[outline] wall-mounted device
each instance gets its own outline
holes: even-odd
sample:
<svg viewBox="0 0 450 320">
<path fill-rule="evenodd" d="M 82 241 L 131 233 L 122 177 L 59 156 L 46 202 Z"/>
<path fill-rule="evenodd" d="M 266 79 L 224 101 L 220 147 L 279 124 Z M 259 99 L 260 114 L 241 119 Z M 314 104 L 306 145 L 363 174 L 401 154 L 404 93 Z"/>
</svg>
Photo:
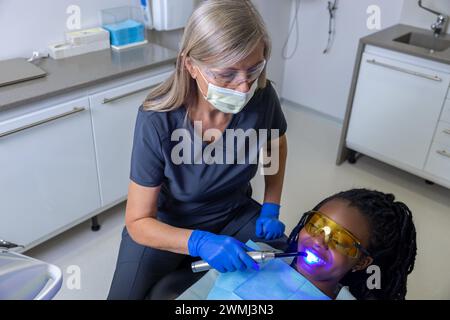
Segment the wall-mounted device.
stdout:
<svg viewBox="0 0 450 320">
<path fill-rule="evenodd" d="M 153 19 L 151 5 L 151 0 L 141 0 L 141 5 L 142 13 L 144 18 L 144 22 L 147 29 L 152 29 L 153 27 Z"/>
<path fill-rule="evenodd" d="M 166 31 L 179 29 L 185 27 L 186 23 L 193 12 L 195 7 L 196 1 L 194 0 L 141 0 L 146 3 L 146 12 L 150 11 L 150 6 L 148 5 L 151 1 L 151 11 L 152 26 L 155 30 L 160 31 Z M 147 16 L 150 17 L 150 12 Z"/>
</svg>

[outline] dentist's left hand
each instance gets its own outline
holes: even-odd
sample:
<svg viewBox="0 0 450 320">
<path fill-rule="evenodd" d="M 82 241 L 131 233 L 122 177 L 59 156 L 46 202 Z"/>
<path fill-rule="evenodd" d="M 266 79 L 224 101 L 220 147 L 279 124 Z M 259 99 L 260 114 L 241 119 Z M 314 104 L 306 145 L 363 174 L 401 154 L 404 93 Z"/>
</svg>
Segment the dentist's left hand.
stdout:
<svg viewBox="0 0 450 320">
<path fill-rule="evenodd" d="M 278 219 L 279 217 L 280 205 L 272 203 L 264 203 L 261 209 L 260 216 L 256 222 L 256 236 L 267 240 L 271 240 L 279 238 L 283 236 L 285 229 L 285 225 Z"/>
<path fill-rule="evenodd" d="M 259 267 L 256 261 L 251 258 L 245 251 L 252 251 L 254 250 L 243 243 L 232 237 L 224 235 L 217 235 L 209 232 L 198 230 L 194 230 L 188 240 L 188 246 L 189 254 L 194 257 L 200 256 L 205 261 L 212 267 L 222 273 L 227 272 L 232 272 L 238 270 L 242 271 L 248 268 L 259 270 Z"/>
</svg>

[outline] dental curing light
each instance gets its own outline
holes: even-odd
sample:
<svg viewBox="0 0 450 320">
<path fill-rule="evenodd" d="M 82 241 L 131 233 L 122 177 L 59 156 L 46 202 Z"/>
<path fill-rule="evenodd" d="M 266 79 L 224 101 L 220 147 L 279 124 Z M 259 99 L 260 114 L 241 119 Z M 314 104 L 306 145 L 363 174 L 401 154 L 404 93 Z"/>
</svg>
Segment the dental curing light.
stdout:
<svg viewBox="0 0 450 320">
<path fill-rule="evenodd" d="M 252 251 L 247 253 L 250 257 L 258 263 L 262 263 L 274 259 L 278 258 L 295 257 L 300 256 L 307 257 L 308 253 L 304 252 L 279 253 L 268 251 Z M 191 266 L 192 271 L 195 273 L 206 271 L 212 268 L 206 261 L 201 260 L 192 263 Z"/>
</svg>

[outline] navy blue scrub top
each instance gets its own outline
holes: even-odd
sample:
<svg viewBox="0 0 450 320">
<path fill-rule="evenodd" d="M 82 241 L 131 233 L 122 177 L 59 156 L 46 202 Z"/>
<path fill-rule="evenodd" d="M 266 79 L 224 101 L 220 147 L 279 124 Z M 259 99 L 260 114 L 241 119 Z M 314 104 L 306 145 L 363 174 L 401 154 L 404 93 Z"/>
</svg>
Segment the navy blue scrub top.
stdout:
<svg viewBox="0 0 450 320">
<path fill-rule="evenodd" d="M 193 135 L 193 126 L 191 121 L 187 121 L 187 109 L 183 106 L 173 111 L 163 112 L 145 111 L 141 105 L 138 112 L 135 129 L 132 153 L 130 179 L 139 185 L 147 187 L 162 186 L 158 199 L 157 219 L 173 226 L 187 228 L 199 228 L 205 230 L 215 230 L 211 226 L 218 225 L 227 221 L 234 215 L 239 214 L 239 208 L 252 201 L 250 181 L 258 171 L 258 165 L 250 163 L 240 164 L 206 164 L 203 160 L 201 164 L 174 164 L 171 159 L 172 148 L 180 142 L 171 140 L 171 133 L 177 129 L 187 129 Z M 278 97 L 269 80 L 266 87 L 262 89 L 258 89 L 253 97 L 240 113 L 233 115 L 227 129 L 256 129 L 267 129 L 270 137 L 270 129 L 278 129 L 280 137 L 286 133 L 287 125 Z M 203 148 L 207 146 L 207 142 L 202 144 Z M 223 141 L 224 150 L 227 144 Z M 221 139 L 226 139 L 224 134 Z"/>
</svg>

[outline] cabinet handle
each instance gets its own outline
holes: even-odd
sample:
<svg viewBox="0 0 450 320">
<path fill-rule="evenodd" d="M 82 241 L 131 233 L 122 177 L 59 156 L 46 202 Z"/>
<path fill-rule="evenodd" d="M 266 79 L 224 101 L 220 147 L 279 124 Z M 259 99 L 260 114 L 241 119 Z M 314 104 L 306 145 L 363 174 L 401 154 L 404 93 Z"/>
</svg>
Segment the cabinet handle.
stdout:
<svg viewBox="0 0 450 320">
<path fill-rule="evenodd" d="M 74 107 L 73 110 L 42 120 L 23 126 L 6 132 L 0 134 L 0 138 L 1 138 L 20 132 L 34 127 L 60 119 L 68 116 L 74 114 L 82 112 L 86 110 L 86 108 L 82 107 Z"/>
<path fill-rule="evenodd" d="M 450 129 L 447 129 L 442 132 L 449 135 L 450 135 Z"/>
<path fill-rule="evenodd" d="M 430 75 L 423 73 L 414 71 L 399 67 L 391 65 L 376 61 L 375 59 L 370 59 L 366 61 L 371 64 L 383 67 L 397 71 L 420 77 L 434 81 L 441 82 L 443 81 L 439 76 L 435 75 Z"/>
<path fill-rule="evenodd" d="M 137 93 L 157 87 L 160 84 L 156 84 L 156 85 L 149 86 L 141 89 L 126 93 L 126 94 L 121 95 L 111 98 L 104 98 L 102 102 L 102 104 L 106 104 L 122 99 Z"/>
<path fill-rule="evenodd" d="M 450 153 L 444 150 L 440 150 L 436 151 L 438 154 L 443 156 L 446 157 L 450 158 Z"/>
</svg>

